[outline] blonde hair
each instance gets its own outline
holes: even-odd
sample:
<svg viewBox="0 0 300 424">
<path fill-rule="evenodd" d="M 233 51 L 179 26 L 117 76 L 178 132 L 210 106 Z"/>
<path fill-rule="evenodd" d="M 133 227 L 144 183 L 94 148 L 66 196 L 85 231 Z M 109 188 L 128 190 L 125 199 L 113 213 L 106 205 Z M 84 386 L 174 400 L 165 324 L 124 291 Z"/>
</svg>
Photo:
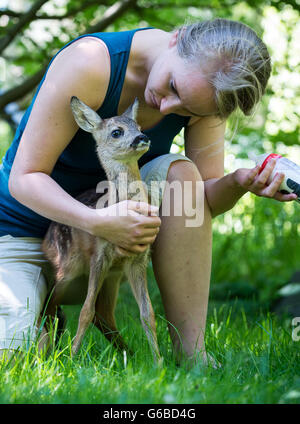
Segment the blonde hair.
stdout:
<svg viewBox="0 0 300 424">
<path fill-rule="evenodd" d="M 265 91 L 271 71 L 271 60 L 266 46 L 253 30 L 245 24 L 230 20 L 218 18 L 213 20 L 194 23 L 190 25 L 184 25 L 178 29 L 177 46 L 179 56 L 191 63 L 198 65 L 210 83 L 214 87 L 216 104 L 218 109 L 218 115 L 226 119 L 231 113 L 239 109 L 246 115 L 251 115 L 255 106 L 260 100 Z"/>
</svg>

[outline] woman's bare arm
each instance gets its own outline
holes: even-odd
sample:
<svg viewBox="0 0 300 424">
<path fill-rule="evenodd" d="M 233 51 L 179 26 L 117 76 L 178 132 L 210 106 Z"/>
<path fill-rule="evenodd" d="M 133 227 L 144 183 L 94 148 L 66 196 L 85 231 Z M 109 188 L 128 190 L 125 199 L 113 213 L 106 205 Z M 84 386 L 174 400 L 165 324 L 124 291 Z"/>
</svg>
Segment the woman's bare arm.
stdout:
<svg viewBox="0 0 300 424">
<path fill-rule="evenodd" d="M 9 182 L 9 188 L 11 195 L 21 203 L 43 216 L 55 221 L 79 228 L 96 235 L 105 237 L 129 250 L 134 249 L 134 239 L 128 220 L 139 224 L 153 220 L 158 220 L 159 218 L 138 215 L 135 219 L 131 216 L 116 220 L 103 214 L 101 215 L 74 199 L 59 186 L 50 176 L 57 159 L 69 143 L 78 129 L 70 108 L 70 100 L 72 96 L 77 96 L 94 110 L 98 109 L 104 100 L 109 82 L 110 70 L 109 56 L 104 45 L 98 40 L 89 38 L 78 40 L 59 53 L 50 66 L 45 80 L 38 94 L 24 132 L 13 164 Z M 160 224 L 156 221 L 156 227 Z"/>
<path fill-rule="evenodd" d="M 54 60 L 49 69 L 44 82 L 35 101 L 32 111 L 25 129 L 13 164 L 9 182 L 9 191 L 19 202 L 32 209 L 39 214 L 53 220 L 78 227 L 85 228 L 89 210 L 65 192 L 50 176 L 57 159 L 76 133 L 78 127 L 73 117 L 70 106 L 70 98 L 74 95 L 80 98 L 93 109 L 97 109 L 103 101 L 108 84 L 110 68 L 109 60 L 104 47 L 97 40 L 79 40 L 62 51 Z"/>
<path fill-rule="evenodd" d="M 206 117 L 200 119 L 188 127 L 186 131 L 185 138 L 186 154 L 196 165 L 204 182 L 206 197 L 213 217 L 231 209 L 247 190 L 243 189 L 236 184 L 234 178 L 233 173 L 224 176 L 224 136 L 226 123 L 222 122 L 216 117 Z"/>
<path fill-rule="evenodd" d="M 231 209 L 243 195 L 249 191 L 261 197 L 273 198 L 282 202 L 287 201 L 295 200 L 296 195 L 279 193 L 280 185 L 282 181 L 283 175 L 278 174 L 267 184 L 275 164 L 270 163 L 263 172 L 259 173 L 259 167 L 248 169 L 241 168 L 224 176 L 224 141 L 225 123 L 221 124 L 218 118 L 210 117 L 199 119 L 196 123 L 189 126 L 186 132 L 186 150 L 187 156 L 193 160 L 197 166 L 201 174 L 205 187 L 205 193 L 213 217 L 223 213 Z"/>
</svg>

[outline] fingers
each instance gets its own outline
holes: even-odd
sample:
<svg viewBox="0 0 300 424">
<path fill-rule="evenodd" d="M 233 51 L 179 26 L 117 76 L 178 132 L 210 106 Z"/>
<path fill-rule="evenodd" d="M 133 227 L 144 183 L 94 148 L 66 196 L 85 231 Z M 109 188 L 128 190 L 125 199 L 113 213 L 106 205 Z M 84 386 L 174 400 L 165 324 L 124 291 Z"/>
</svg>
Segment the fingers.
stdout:
<svg viewBox="0 0 300 424">
<path fill-rule="evenodd" d="M 161 219 L 158 217 L 151 217 L 151 221 L 150 219 L 144 222 L 143 224 L 144 228 L 153 229 L 157 229 L 157 233 L 159 230 L 159 228 L 161 224 Z"/>
<path fill-rule="evenodd" d="M 259 173 L 258 174 L 254 180 L 252 185 L 255 190 L 262 190 L 267 184 L 269 180 L 274 168 L 276 164 L 276 160 L 275 159 L 271 159 L 263 170 Z M 257 167 L 253 168 L 256 170 Z"/>
<path fill-rule="evenodd" d="M 267 164 L 260 174 L 260 179 L 266 183 L 264 184 L 266 184 L 272 173 L 276 164 L 276 160 L 277 161 L 275 158 L 271 158 L 273 159 L 269 160 Z"/>
<path fill-rule="evenodd" d="M 132 254 L 136 254 L 141 253 L 147 250 L 150 245 L 154 242 L 159 231 L 159 228 L 149 229 L 145 229 L 139 230 L 138 228 L 135 232 L 134 236 L 128 241 L 127 241 L 126 245 L 122 245 L 122 247 L 118 246 L 118 254 L 121 256 L 131 256 Z"/>
<path fill-rule="evenodd" d="M 253 183 L 256 177 L 259 173 L 260 167 L 260 165 L 258 165 L 254 168 L 253 168 L 249 174 L 247 184 L 248 182 L 248 185 L 254 184 Z"/>
<path fill-rule="evenodd" d="M 149 247 L 149 245 L 140 244 L 140 245 L 135 246 L 135 247 L 137 251 L 137 253 L 142 253 L 146 251 Z"/>
<path fill-rule="evenodd" d="M 129 210 L 129 214 L 138 218 L 139 219 L 139 223 L 146 229 L 154 229 L 160 226 L 161 224 L 161 220 L 158 216 L 154 215 L 150 216 L 145 216 L 144 214 L 140 214 L 138 213 L 134 210 Z"/>
<path fill-rule="evenodd" d="M 261 191 L 261 195 L 265 197 L 273 198 L 275 195 L 279 190 L 282 182 L 284 178 L 284 174 L 280 173 L 276 173 L 273 179 L 269 185 L 264 189 Z"/>
<path fill-rule="evenodd" d="M 116 246 L 116 251 L 119 256 L 125 257 L 129 257 L 134 255 L 134 252 L 131 252 L 119 246 Z"/>
<path fill-rule="evenodd" d="M 274 198 L 275 199 L 282 202 L 286 202 L 290 201 L 295 200 L 299 197 L 294 193 L 285 194 L 278 191 L 278 192 L 275 193 Z"/>
<path fill-rule="evenodd" d="M 139 240 L 139 244 L 143 244 L 142 245 L 146 244 L 148 245 L 154 243 L 154 242 L 156 238 L 156 236 L 152 236 L 154 237 L 146 237 L 142 238 Z"/>
<path fill-rule="evenodd" d="M 149 238 L 156 237 L 159 231 L 159 228 L 157 227 L 153 227 L 155 228 L 144 228 L 140 230 L 136 230 L 135 234 L 135 238 L 138 242 L 143 244 L 144 242 L 141 240 L 144 239 Z"/>
<path fill-rule="evenodd" d="M 251 191 L 252 186 L 259 172 L 260 167 L 258 164 L 255 168 L 251 169 L 247 169 L 241 168 L 237 170 L 236 170 L 234 174 L 237 181 L 240 186 L 241 187 L 248 191 L 249 190 Z"/>
<path fill-rule="evenodd" d="M 297 199 L 297 195 L 294 193 L 285 194 L 280 192 L 280 187 L 285 177 L 283 173 L 276 173 L 274 177 L 268 186 L 261 191 L 261 195 L 268 198 L 273 198 L 279 201 L 284 202 L 293 200 Z"/>
<path fill-rule="evenodd" d="M 159 208 L 156 206 L 151 205 L 145 202 L 141 202 L 129 201 L 127 202 L 128 206 L 127 207 L 132 210 L 135 211 L 140 214 L 147 216 L 157 216 L 159 212 Z"/>
<path fill-rule="evenodd" d="M 153 229 L 149 230 L 141 229 L 143 230 L 136 230 L 134 235 L 131 240 L 132 244 L 151 244 L 154 242 L 159 231 L 158 227 Z"/>
<path fill-rule="evenodd" d="M 257 173 L 257 167 L 254 168 L 250 174 L 250 178 L 254 177 L 253 181 L 251 185 L 251 191 L 260 196 L 271 198 L 275 198 L 276 195 L 279 190 L 284 178 L 284 173 L 276 173 L 273 179 L 271 181 L 271 176 L 273 171 L 276 164 L 276 159 L 271 159 L 261 173 Z M 276 196 L 277 197 L 282 197 L 280 196 Z"/>
<path fill-rule="evenodd" d="M 145 252 L 149 247 L 149 244 L 138 244 L 125 248 L 118 246 L 116 246 L 116 250 L 119 255 L 125 257 L 129 257 L 134 255 L 137 254 Z"/>
</svg>

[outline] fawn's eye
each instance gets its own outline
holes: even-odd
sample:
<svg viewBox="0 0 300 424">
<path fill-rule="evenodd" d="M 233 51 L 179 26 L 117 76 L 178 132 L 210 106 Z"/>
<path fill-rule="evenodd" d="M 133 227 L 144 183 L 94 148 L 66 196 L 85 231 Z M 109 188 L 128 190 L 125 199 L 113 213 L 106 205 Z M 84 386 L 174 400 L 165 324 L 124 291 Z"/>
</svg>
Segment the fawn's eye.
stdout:
<svg viewBox="0 0 300 424">
<path fill-rule="evenodd" d="M 117 130 L 113 130 L 111 133 L 111 136 L 114 138 L 118 138 L 124 134 L 124 131 L 121 129 L 115 129 Z"/>
</svg>

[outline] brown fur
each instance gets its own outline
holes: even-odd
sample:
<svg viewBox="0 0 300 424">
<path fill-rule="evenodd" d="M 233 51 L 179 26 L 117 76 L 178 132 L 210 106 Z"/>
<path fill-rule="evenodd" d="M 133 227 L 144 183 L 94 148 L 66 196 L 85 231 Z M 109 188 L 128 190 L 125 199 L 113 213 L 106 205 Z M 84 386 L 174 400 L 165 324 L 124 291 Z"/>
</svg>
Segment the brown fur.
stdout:
<svg viewBox="0 0 300 424">
<path fill-rule="evenodd" d="M 141 323 L 149 341 L 155 362 L 160 359 L 156 335 L 154 314 L 147 287 L 146 271 L 150 252 L 149 247 L 145 252 L 127 257 L 121 256 L 117 248 L 109 242 L 103 239 L 95 237 L 81 230 L 58 223 L 51 224 L 43 242 L 43 249 L 47 257 L 54 267 L 55 275 L 54 287 L 48 300 L 47 314 L 54 316 L 58 305 L 62 304 L 75 291 L 75 281 L 79 281 L 76 285 L 86 296 L 80 315 L 78 327 L 72 349 L 73 354 L 77 353 L 88 325 L 93 322 L 100 331 L 120 349 L 127 349 L 126 345 L 119 333 L 116 326 L 114 313 L 120 281 L 124 272 L 127 277 L 140 310 Z M 97 143 L 97 151 L 99 159 L 110 181 L 116 182 L 120 172 L 126 172 L 128 183 L 140 180 L 140 176 L 137 161 L 142 154 L 150 148 L 139 141 L 141 134 L 135 120 L 137 105 L 137 100 L 122 116 L 103 120 L 93 111 L 76 98 L 72 98 L 71 105 L 74 116 L 79 126 L 92 133 Z M 76 199 L 94 209 L 100 196 L 94 189 L 82 194 Z M 111 135 L 115 128 L 121 128 L 124 134 L 117 142 Z M 119 192 L 117 202 L 131 198 L 128 192 L 123 199 Z M 109 188 L 107 197 L 112 201 L 112 194 Z M 146 192 L 142 201 L 147 202 Z M 135 143 L 139 148 L 133 147 Z"/>
</svg>

